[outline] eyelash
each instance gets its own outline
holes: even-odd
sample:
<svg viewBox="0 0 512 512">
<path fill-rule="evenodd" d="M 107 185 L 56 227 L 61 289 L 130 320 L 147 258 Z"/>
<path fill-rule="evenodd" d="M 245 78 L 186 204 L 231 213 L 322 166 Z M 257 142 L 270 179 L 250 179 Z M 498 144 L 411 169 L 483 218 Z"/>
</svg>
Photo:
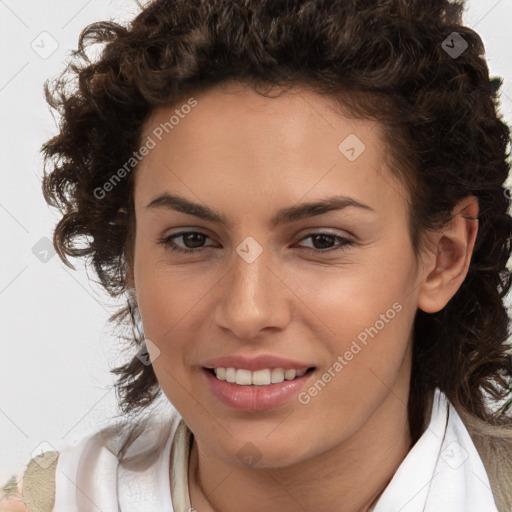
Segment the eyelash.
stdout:
<svg viewBox="0 0 512 512">
<path fill-rule="evenodd" d="M 209 238 L 208 235 L 201 232 L 193 231 L 183 231 L 172 235 L 161 238 L 158 243 L 175 252 L 183 254 L 187 254 L 196 253 L 201 251 L 207 247 L 203 247 L 195 249 L 181 249 L 173 245 L 173 240 L 188 234 L 199 234 Z M 308 238 L 315 236 L 325 236 L 330 237 L 341 242 L 341 244 L 334 248 L 330 248 L 321 250 L 308 248 L 313 254 L 324 254 L 331 251 L 343 250 L 355 243 L 350 240 L 340 236 L 324 232 L 315 232 L 307 235 L 299 240 L 298 243 Z"/>
</svg>

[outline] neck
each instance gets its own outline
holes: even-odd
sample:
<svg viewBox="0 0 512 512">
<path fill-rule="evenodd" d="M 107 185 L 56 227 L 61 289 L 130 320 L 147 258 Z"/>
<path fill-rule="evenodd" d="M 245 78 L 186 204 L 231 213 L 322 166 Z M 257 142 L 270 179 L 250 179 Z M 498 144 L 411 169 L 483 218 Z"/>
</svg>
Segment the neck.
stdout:
<svg viewBox="0 0 512 512">
<path fill-rule="evenodd" d="M 194 440 L 190 456 L 189 482 L 192 507 L 200 512 L 237 512 L 241 510 L 252 512 L 264 510 L 271 512 L 295 512 L 299 510 L 336 510 L 340 512 L 366 512 L 376 501 L 409 451 L 411 443 L 408 424 L 407 393 L 397 393 L 391 389 L 384 401 L 375 410 L 363 426 L 345 441 L 325 452 L 289 466 L 276 468 L 248 468 L 234 467 L 213 456 Z"/>
</svg>

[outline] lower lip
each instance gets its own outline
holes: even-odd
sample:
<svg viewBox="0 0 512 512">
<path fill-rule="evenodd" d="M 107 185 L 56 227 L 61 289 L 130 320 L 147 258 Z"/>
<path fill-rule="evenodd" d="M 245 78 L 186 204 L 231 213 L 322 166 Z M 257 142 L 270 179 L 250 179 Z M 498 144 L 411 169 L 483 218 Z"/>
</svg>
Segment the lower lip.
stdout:
<svg viewBox="0 0 512 512">
<path fill-rule="evenodd" d="M 260 386 L 252 385 L 238 385 L 217 379 L 208 369 L 203 369 L 205 375 L 210 389 L 222 404 L 236 410 L 253 412 L 266 410 L 274 408 L 288 401 L 290 398 L 299 393 L 314 372 L 310 371 L 298 378 L 288 381 L 286 380 L 280 383 Z"/>
</svg>

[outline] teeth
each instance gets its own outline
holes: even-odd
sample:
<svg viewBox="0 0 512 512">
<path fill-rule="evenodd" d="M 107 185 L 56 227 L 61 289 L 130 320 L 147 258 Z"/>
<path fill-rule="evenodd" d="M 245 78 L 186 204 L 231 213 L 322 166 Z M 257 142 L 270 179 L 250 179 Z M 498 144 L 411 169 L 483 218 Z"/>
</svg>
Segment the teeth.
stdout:
<svg viewBox="0 0 512 512">
<path fill-rule="evenodd" d="M 271 370 L 271 382 L 274 383 L 279 383 L 284 381 L 284 370 L 281 368 L 276 368 Z"/>
<path fill-rule="evenodd" d="M 236 369 L 234 368 L 226 368 L 225 371 L 225 379 L 227 382 L 234 383 L 235 381 Z"/>
<path fill-rule="evenodd" d="M 251 378 L 251 382 L 249 383 L 256 385 L 267 385 L 271 384 L 271 371 L 266 369 L 262 369 L 264 370 L 260 370 L 253 372 L 247 372 L 250 374 L 252 373 Z M 237 370 L 240 371 L 245 371 L 243 370 Z"/>
<path fill-rule="evenodd" d="M 249 370 L 239 369 L 236 372 L 235 383 L 241 385 L 251 385 L 251 373 Z"/>
<path fill-rule="evenodd" d="M 284 377 L 286 380 L 290 380 L 294 379 L 296 375 L 296 371 L 293 369 L 289 369 L 284 372 Z"/>
<path fill-rule="evenodd" d="M 220 380 L 224 380 L 231 383 L 235 383 L 239 385 L 267 385 L 275 383 L 280 383 L 286 380 L 292 380 L 305 374 L 307 369 L 296 370 L 292 369 L 284 370 L 283 368 L 265 369 L 252 372 L 246 369 L 224 368 L 215 368 L 214 370 L 216 377 Z"/>
</svg>

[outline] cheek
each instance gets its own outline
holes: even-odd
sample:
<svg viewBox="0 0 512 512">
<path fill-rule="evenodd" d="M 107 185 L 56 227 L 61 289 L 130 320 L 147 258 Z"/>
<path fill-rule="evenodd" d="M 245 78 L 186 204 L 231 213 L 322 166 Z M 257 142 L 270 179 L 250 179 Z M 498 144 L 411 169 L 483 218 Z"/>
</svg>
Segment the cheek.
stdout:
<svg viewBox="0 0 512 512">
<path fill-rule="evenodd" d="M 393 258 L 385 259 L 382 254 L 378 261 L 322 271 L 318 269 L 298 272 L 287 282 L 299 299 L 296 304 L 301 326 L 314 333 L 320 346 L 329 354 L 324 361 L 327 370 L 342 357 L 341 368 L 338 364 L 336 374 L 345 376 L 337 379 L 332 389 L 346 390 L 350 393 L 380 384 L 373 372 L 387 382 L 391 382 L 401 365 L 406 352 L 416 311 L 415 295 L 411 291 L 414 279 L 414 260 L 409 255 L 396 253 Z"/>
<path fill-rule="evenodd" d="M 333 437 L 340 434 L 333 425 L 343 425 L 348 429 L 356 429 L 365 418 L 377 407 L 399 379 L 406 379 L 410 371 L 407 360 L 412 327 L 416 310 L 413 294 L 408 294 L 408 275 L 402 267 L 401 273 L 396 271 L 385 279 L 376 280 L 376 275 L 364 272 L 340 273 L 336 279 L 329 277 L 317 278 L 314 286 L 308 286 L 309 281 L 305 280 L 297 294 L 308 307 L 301 316 L 302 328 L 308 322 L 306 329 L 314 333 L 323 365 L 319 369 L 317 378 L 299 397 L 300 404 L 306 404 L 303 411 L 305 416 L 320 418 L 327 414 L 332 426 L 328 428 Z"/>
<path fill-rule="evenodd" d="M 198 353 L 199 341 L 205 337 L 201 330 L 211 314 L 207 300 L 209 291 L 214 289 L 220 276 L 196 269 L 187 271 L 182 267 L 169 265 L 167 261 L 151 261 L 149 257 L 138 260 L 145 263 L 138 265 L 135 261 L 135 270 L 134 274 L 138 305 L 144 328 L 145 337 L 153 342 L 159 348 L 158 357 L 152 359 L 155 372 L 162 388 L 172 402 L 181 403 L 180 390 L 193 386 L 193 376 L 188 373 L 191 365 L 195 365 L 199 357 Z"/>
<path fill-rule="evenodd" d="M 411 288 L 411 281 L 406 262 L 402 260 L 401 268 L 392 268 L 384 264 L 355 264 L 338 268 L 327 268 L 311 267 L 289 275 L 285 282 L 300 300 L 296 302 L 298 307 L 302 303 L 305 307 L 301 308 L 304 313 L 303 319 L 308 317 L 318 325 L 323 324 L 327 333 L 340 332 L 354 334 L 372 325 L 389 310 L 389 316 L 394 318 L 397 306 L 393 310 L 393 304 L 403 302 Z"/>
<path fill-rule="evenodd" d="M 144 327 L 145 334 L 147 338 L 161 339 L 164 332 L 172 327 L 176 311 L 174 295 L 164 284 L 161 279 L 158 279 L 157 273 L 150 268 L 146 268 L 135 274 L 135 284 L 137 292 L 137 301 Z"/>
<path fill-rule="evenodd" d="M 163 257 L 156 259 L 154 254 L 149 254 L 145 258 L 141 249 L 139 258 L 136 257 L 134 268 L 134 279 L 138 304 L 147 338 L 153 336 L 157 341 L 166 339 L 193 310 L 200 303 L 205 291 L 206 279 L 198 279 L 197 272 L 185 272 L 183 267 L 173 267 L 166 262 Z"/>
<path fill-rule="evenodd" d="M 193 309 L 201 297 L 192 283 L 176 278 L 176 273 L 172 274 L 164 266 L 156 264 L 145 264 L 139 266 L 134 274 L 138 305 L 144 328 L 145 337 L 156 345 L 158 350 L 154 355 L 150 352 L 153 368 L 162 391 L 173 405 L 182 413 L 187 410 L 188 390 L 192 389 L 193 384 L 186 370 L 191 346 L 190 340 L 198 338 L 188 322 L 189 315 L 194 315 Z"/>
</svg>

